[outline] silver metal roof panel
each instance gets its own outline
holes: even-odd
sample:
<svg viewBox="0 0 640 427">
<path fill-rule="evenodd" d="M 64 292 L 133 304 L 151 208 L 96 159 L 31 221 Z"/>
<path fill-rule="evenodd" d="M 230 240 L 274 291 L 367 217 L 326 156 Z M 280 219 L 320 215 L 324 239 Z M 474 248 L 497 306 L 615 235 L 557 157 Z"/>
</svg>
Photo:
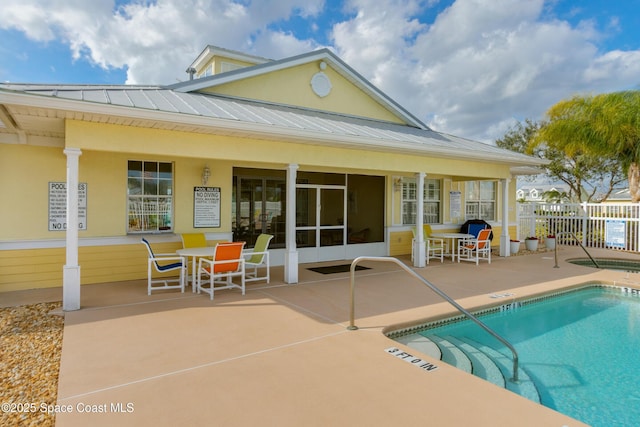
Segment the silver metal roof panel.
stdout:
<svg viewBox="0 0 640 427">
<path fill-rule="evenodd" d="M 384 147 L 388 149 L 429 151 L 435 154 L 468 158 L 474 156 L 499 161 L 512 161 L 520 163 L 538 164 L 541 160 L 490 145 L 425 129 L 398 124 L 326 112 L 195 92 L 180 92 L 156 87 L 102 86 L 59 86 L 0 84 L 0 92 L 8 90 L 61 99 L 88 102 L 101 105 L 132 108 L 157 112 L 185 115 L 185 127 L 190 122 L 186 116 L 193 116 L 224 120 L 251 126 L 252 132 L 260 132 L 259 128 L 252 125 L 266 125 L 265 132 L 271 134 L 277 133 L 297 135 L 304 139 L 304 132 L 309 132 L 309 138 L 335 140 L 344 137 L 346 144 L 376 147 Z M 170 120 L 180 126 L 180 117 Z M 126 116 L 126 111 L 118 111 L 115 115 Z M 166 121 L 169 116 L 158 116 Z M 108 109 L 103 114 L 110 114 Z"/>
</svg>

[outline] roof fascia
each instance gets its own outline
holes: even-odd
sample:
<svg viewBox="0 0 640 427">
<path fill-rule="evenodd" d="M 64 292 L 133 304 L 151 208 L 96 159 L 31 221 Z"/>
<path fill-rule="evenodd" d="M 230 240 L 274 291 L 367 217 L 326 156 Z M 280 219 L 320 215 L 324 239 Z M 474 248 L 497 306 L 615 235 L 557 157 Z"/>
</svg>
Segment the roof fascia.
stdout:
<svg viewBox="0 0 640 427">
<path fill-rule="evenodd" d="M 421 129 L 429 129 L 427 125 L 376 87 L 342 60 L 329 49 L 325 48 L 292 57 L 240 69 L 225 73 L 204 78 L 191 80 L 168 86 L 165 88 L 181 92 L 192 92 L 273 72 L 321 60 L 325 61 L 340 74 L 371 96 L 377 101 L 409 124 Z"/>
<path fill-rule="evenodd" d="M 246 62 L 253 62 L 259 64 L 272 61 L 269 59 L 252 55 L 211 45 L 207 45 L 203 50 L 187 69 L 194 68 L 198 68 L 199 64 L 207 61 L 212 57 L 218 54 L 222 56 Z"/>
</svg>

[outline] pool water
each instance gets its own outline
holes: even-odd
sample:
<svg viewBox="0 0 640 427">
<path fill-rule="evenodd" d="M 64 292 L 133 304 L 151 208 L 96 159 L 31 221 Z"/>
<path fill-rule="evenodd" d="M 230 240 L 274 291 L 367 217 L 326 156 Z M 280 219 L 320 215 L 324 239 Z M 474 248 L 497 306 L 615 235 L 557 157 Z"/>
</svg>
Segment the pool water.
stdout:
<svg viewBox="0 0 640 427">
<path fill-rule="evenodd" d="M 521 369 L 526 372 L 537 387 L 541 404 L 593 426 L 640 426 L 640 324 L 640 299 L 638 291 L 613 287 L 592 286 L 535 302 L 523 304 L 516 308 L 480 316 L 481 320 L 512 344 L 518 351 Z M 511 352 L 498 341 L 472 322 L 463 320 L 422 331 L 420 335 L 450 336 L 483 344 L 493 348 L 512 360 Z"/>
</svg>

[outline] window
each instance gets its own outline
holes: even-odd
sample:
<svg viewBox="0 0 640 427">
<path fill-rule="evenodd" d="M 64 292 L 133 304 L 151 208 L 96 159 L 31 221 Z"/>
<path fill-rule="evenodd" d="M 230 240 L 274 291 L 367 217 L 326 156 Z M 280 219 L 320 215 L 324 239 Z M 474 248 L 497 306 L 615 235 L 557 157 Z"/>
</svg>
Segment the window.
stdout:
<svg viewBox="0 0 640 427">
<path fill-rule="evenodd" d="M 213 75 L 213 65 L 208 65 L 198 74 L 198 78 L 208 77 L 209 76 Z"/>
<path fill-rule="evenodd" d="M 173 177 L 173 163 L 141 161 L 128 161 L 128 233 L 172 232 L 172 199 Z"/>
<path fill-rule="evenodd" d="M 496 193 L 496 181 L 468 181 L 466 183 L 465 220 L 476 219 L 481 219 L 487 221 L 495 221 Z"/>
<path fill-rule="evenodd" d="M 424 184 L 423 223 L 428 224 L 440 223 L 440 207 L 441 191 L 440 180 L 432 179 L 425 179 Z M 414 178 L 404 178 L 402 185 L 402 223 L 406 225 L 411 225 L 416 223 L 417 205 L 417 184 Z"/>
</svg>

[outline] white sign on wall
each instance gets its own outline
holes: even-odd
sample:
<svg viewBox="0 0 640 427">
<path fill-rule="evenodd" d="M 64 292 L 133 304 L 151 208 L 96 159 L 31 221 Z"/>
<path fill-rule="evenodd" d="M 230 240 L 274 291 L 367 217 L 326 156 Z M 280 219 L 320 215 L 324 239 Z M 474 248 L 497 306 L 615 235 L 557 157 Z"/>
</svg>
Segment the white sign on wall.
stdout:
<svg viewBox="0 0 640 427">
<path fill-rule="evenodd" d="M 49 213 L 48 220 L 49 226 L 49 231 L 65 231 L 67 228 L 66 218 L 67 220 L 67 186 L 66 182 L 49 182 Z M 87 183 L 79 183 L 78 188 L 78 230 L 87 230 Z"/>
<path fill-rule="evenodd" d="M 450 191 L 450 218 L 452 219 L 461 217 L 461 191 Z"/>
<path fill-rule="evenodd" d="M 626 245 L 626 222 L 622 220 L 606 220 L 605 227 L 605 238 L 606 246 L 608 247 L 624 249 Z"/>
<path fill-rule="evenodd" d="M 213 227 L 220 227 L 220 203 L 221 191 L 220 187 L 194 187 L 194 228 Z"/>
</svg>

